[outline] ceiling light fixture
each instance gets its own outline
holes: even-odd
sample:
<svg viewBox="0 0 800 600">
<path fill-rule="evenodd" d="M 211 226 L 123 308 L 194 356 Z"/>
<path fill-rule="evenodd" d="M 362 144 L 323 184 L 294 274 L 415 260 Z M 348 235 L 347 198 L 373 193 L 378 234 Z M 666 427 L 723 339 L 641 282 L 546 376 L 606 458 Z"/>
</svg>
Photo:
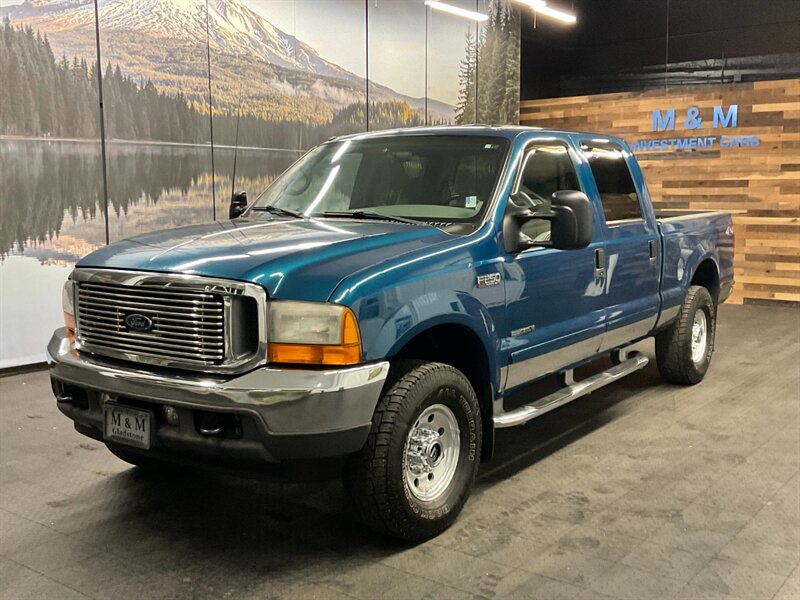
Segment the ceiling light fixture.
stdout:
<svg viewBox="0 0 800 600">
<path fill-rule="evenodd" d="M 459 7 L 453 6 L 437 0 L 425 0 L 424 4 L 430 8 L 458 16 L 481 22 L 488 20 L 488 15 L 479 12 L 467 10 Z"/>
<path fill-rule="evenodd" d="M 548 16 L 552 18 L 568 24 L 575 24 L 577 20 L 575 15 L 573 14 L 549 7 L 544 0 L 518 0 L 521 2 L 529 6 L 537 13 Z"/>
</svg>

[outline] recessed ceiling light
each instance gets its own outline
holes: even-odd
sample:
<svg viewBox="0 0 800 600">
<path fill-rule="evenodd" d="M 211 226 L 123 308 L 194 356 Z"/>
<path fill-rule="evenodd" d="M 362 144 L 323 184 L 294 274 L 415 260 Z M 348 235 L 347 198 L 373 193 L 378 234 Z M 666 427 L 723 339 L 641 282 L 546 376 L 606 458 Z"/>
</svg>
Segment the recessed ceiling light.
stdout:
<svg viewBox="0 0 800 600">
<path fill-rule="evenodd" d="M 424 4 L 433 9 L 477 21 L 485 21 L 488 19 L 488 15 L 479 12 L 467 10 L 459 7 L 453 6 L 437 0 L 425 0 Z"/>
<path fill-rule="evenodd" d="M 568 24 L 576 24 L 576 15 L 549 7 L 544 0 L 517 0 L 531 7 L 535 12 L 552 18 Z"/>
</svg>

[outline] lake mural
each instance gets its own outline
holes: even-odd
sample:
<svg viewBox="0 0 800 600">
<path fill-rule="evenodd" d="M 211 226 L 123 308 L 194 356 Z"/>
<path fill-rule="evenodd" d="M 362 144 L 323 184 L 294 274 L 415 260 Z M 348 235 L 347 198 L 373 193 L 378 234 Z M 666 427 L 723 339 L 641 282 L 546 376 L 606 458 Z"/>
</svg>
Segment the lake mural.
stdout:
<svg viewBox="0 0 800 600">
<path fill-rule="evenodd" d="M 506 0 L 451 0 L 490 15 L 483 25 L 428 10 L 421 2 L 406 0 L 269 0 L 102 0 L 96 18 L 92 0 L 0 0 L 0 195 L 0 368 L 41 361 L 50 332 L 61 323 L 60 288 L 77 259 L 102 245 L 145 232 L 226 218 L 236 146 L 236 189 L 247 189 L 252 199 L 305 150 L 337 134 L 428 124 L 518 121 L 519 17 Z M 107 188 L 103 180 L 98 88 L 103 83 Z M 100 37 L 100 60 L 96 48 L 96 34 Z"/>
</svg>

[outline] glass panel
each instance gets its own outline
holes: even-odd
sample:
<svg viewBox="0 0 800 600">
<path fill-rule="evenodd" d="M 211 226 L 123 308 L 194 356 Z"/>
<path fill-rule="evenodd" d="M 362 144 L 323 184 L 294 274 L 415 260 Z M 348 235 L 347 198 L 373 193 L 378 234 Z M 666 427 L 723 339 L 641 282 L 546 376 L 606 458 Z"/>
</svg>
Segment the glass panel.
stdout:
<svg viewBox="0 0 800 600">
<path fill-rule="evenodd" d="M 477 22 L 460 16 L 429 9 L 427 79 L 428 85 L 427 89 L 429 116 L 429 123 L 449 123 L 468 124 L 477 122 L 475 109 L 476 105 L 475 57 L 478 28 Z M 477 8 L 476 0 L 448 0 L 448 4 L 475 12 Z"/>
<path fill-rule="evenodd" d="M 306 149 L 333 136 L 366 130 L 366 45 L 365 34 L 366 22 L 365 3 L 361 0 L 295 0 L 298 70 L 297 94 L 298 98 L 297 114 L 292 116 L 305 124 L 299 147 Z"/>
<path fill-rule="evenodd" d="M 117 2 L 100 3 L 99 18 L 107 142 L 109 222 L 109 235 L 111 242 L 150 231 L 212 220 L 210 131 L 208 115 L 208 76 L 205 2 L 167 2 L 137 6 L 129 4 L 122 10 Z M 224 17 L 213 9 L 209 16 L 212 23 Z"/>
<path fill-rule="evenodd" d="M 368 50 L 369 70 L 370 130 L 425 125 L 425 112 L 427 103 L 425 97 L 425 75 L 426 7 L 417 0 L 375 0 L 368 5 L 369 44 Z"/>
<path fill-rule="evenodd" d="M 88 8 L 0 2 L 0 14 L 10 19 L 0 26 L 0 134 L 14 137 L 0 140 L 0 335 L 0 368 L 44 360 L 44 348 L 53 330 L 62 326 L 61 287 L 78 258 L 105 243 L 96 82 L 94 12 Z M 30 25 L 30 33 L 22 30 Z"/>
<path fill-rule="evenodd" d="M 478 36 L 477 59 L 477 87 L 475 93 L 478 109 L 477 122 L 487 124 L 519 124 L 520 48 L 520 11 L 507 0 L 477 0 L 478 11 L 489 15 L 489 19 L 481 24 Z"/>
<path fill-rule="evenodd" d="M 625 159 L 625 153 L 618 145 L 611 143 L 598 144 L 590 143 L 583 143 L 582 149 L 590 165 L 598 190 L 603 207 L 606 222 L 635 219 L 641 219 L 642 215 L 640 201 L 629 169 Z"/>
<path fill-rule="evenodd" d="M 315 111 L 297 90 L 302 66 L 296 32 L 296 8 L 294 0 L 248 0 L 242 3 L 211 3 L 210 23 L 212 92 L 214 107 L 214 173 L 217 221 L 227 220 L 231 195 L 234 189 L 248 191 L 252 198 L 298 157 L 305 123 L 311 122 Z"/>
</svg>

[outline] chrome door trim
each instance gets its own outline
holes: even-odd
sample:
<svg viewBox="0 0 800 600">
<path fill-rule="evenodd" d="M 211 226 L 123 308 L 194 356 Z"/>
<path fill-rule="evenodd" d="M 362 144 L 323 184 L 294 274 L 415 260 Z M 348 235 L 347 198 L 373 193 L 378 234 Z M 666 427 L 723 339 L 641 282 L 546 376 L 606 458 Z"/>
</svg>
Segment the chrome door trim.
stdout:
<svg viewBox="0 0 800 600">
<path fill-rule="evenodd" d="M 581 361 L 614 349 L 625 346 L 638 339 L 645 337 L 652 332 L 655 326 L 655 317 L 651 317 L 614 329 L 553 351 L 516 363 L 510 363 L 506 368 L 507 375 L 504 390 L 508 390 L 562 370 L 567 367 Z"/>
<path fill-rule="evenodd" d="M 681 304 L 677 304 L 673 306 L 668 308 L 662 309 L 660 315 L 656 324 L 656 327 L 660 327 L 660 326 L 668 323 L 677 317 L 679 313 L 681 308 Z"/>
<path fill-rule="evenodd" d="M 599 351 L 603 352 L 624 346 L 629 344 L 635 340 L 645 337 L 654 330 L 656 322 L 657 315 L 652 316 L 642 320 L 612 329 L 607 329 L 605 334 Z"/>
<path fill-rule="evenodd" d="M 515 363 L 509 364 L 507 369 L 506 390 L 531 382 L 542 377 L 556 372 L 570 365 L 598 354 L 598 349 L 604 334 L 599 334 L 567 346 Z"/>
<path fill-rule="evenodd" d="M 576 399 L 586 395 L 619 379 L 645 367 L 650 359 L 638 352 L 634 352 L 629 358 L 622 363 L 579 382 L 573 382 L 550 394 L 509 412 L 498 414 L 492 418 L 496 429 L 521 425 L 533 419 Z"/>
</svg>

